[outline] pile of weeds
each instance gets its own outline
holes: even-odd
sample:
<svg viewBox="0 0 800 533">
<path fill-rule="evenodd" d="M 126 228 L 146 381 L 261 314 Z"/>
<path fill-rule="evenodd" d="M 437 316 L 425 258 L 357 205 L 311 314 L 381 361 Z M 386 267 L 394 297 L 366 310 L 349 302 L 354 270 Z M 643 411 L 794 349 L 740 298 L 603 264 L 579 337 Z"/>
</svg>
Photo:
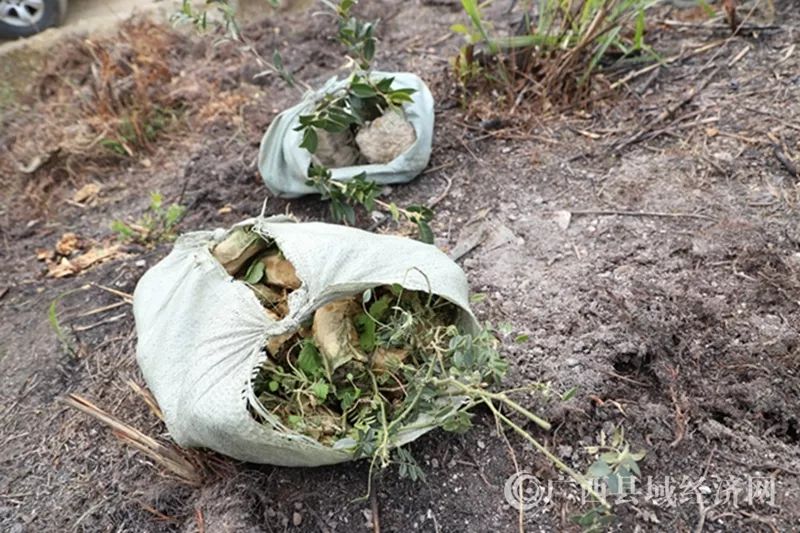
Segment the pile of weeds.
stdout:
<svg viewBox="0 0 800 533">
<path fill-rule="evenodd" d="M 397 464 L 401 474 L 416 479 L 423 474 L 404 444 L 430 428 L 462 433 L 471 427 L 472 409 L 483 404 L 502 427 L 514 430 L 537 448 L 562 471 L 573 478 L 607 510 L 608 504 L 592 487 L 588 477 L 575 472 L 544 447 L 524 427 L 529 421 L 545 430 L 551 425 L 512 399 L 515 394 L 536 392 L 542 387 L 539 383 L 499 392 L 495 391 L 507 370 L 508 364 L 499 352 L 500 343 L 489 327 L 477 329 L 465 324 L 464 310 L 430 291 L 415 291 L 396 285 L 381 285 L 340 297 L 319 307 L 293 330 L 266 338 L 262 363 L 257 366 L 252 383 L 254 396 L 248 408 L 253 418 L 277 431 L 303 435 L 323 445 L 371 460 L 371 467 Z M 228 273 L 253 291 L 270 320 L 279 321 L 290 315 L 289 296 L 303 285 L 291 263 L 276 244 L 248 226 L 236 229 L 210 251 Z"/>
<path fill-rule="evenodd" d="M 45 206 L 54 188 L 65 184 L 77 185 L 93 174 L 126 161 L 143 157 L 153 149 L 154 145 L 175 130 L 187 108 L 198 103 L 197 98 L 185 99 L 186 85 L 198 83 L 181 75 L 185 65 L 187 40 L 179 34 L 149 21 L 129 21 L 121 26 L 117 34 L 109 38 L 71 40 L 54 52 L 52 61 L 31 88 L 30 95 L 5 117 L 0 149 L 7 155 L 0 162 L 0 174 L 15 178 L 15 184 L 25 183 L 22 193 L 35 204 Z M 195 96 L 203 91 L 193 90 Z"/>
<path fill-rule="evenodd" d="M 530 0 L 521 3 L 523 13 L 507 32 L 497 32 L 480 9 L 492 2 L 479 3 L 475 0 L 461 0 L 468 24 L 454 24 L 452 30 L 465 36 L 466 43 L 454 61 L 454 71 L 464 99 L 471 93 L 492 94 L 510 110 L 531 106 L 538 110 L 546 110 L 588 101 L 593 93 L 608 88 L 610 74 L 642 61 L 657 59 L 651 49 L 645 44 L 646 10 L 655 3 L 650 0 Z"/>
</svg>

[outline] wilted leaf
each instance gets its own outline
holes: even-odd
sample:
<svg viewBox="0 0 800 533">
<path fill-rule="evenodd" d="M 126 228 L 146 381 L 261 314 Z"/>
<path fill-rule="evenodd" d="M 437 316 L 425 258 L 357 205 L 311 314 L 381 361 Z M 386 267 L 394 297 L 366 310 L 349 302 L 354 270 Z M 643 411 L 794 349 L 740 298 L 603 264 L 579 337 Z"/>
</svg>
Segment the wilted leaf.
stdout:
<svg viewBox="0 0 800 533">
<path fill-rule="evenodd" d="M 50 264 L 49 269 L 48 276 L 56 278 L 61 278 L 76 274 L 86 269 L 95 264 L 105 261 L 114 257 L 119 254 L 119 247 L 116 245 L 106 247 L 98 247 L 90 249 L 89 251 L 71 260 L 64 258 L 57 264 Z"/>
<path fill-rule="evenodd" d="M 68 233 L 64 233 L 56 245 L 55 249 L 60 255 L 69 256 L 78 246 L 79 240 L 77 234 L 70 232 L 66 232 Z"/>
</svg>

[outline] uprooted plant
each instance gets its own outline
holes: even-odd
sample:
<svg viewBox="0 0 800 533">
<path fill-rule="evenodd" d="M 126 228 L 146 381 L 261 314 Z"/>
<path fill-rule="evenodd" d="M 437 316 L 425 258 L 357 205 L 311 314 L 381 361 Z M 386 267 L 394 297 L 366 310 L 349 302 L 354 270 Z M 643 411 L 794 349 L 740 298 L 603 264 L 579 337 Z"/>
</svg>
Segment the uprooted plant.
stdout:
<svg viewBox="0 0 800 533">
<path fill-rule="evenodd" d="M 402 473 L 414 478 L 423 476 L 410 453 L 401 446 L 414 438 L 415 433 L 438 427 L 447 431 L 464 432 L 471 426 L 472 408 L 484 404 L 501 424 L 519 433 L 602 504 L 608 506 L 585 477 L 569 468 L 522 427 L 529 421 L 546 430 L 551 425 L 512 399 L 514 394 L 539 390 L 539 383 L 500 393 L 495 390 L 506 372 L 507 363 L 499 352 L 499 341 L 488 327 L 476 331 L 462 309 L 431 291 L 408 290 L 399 284 L 375 286 L 362 292 L 342 296 L 319 307 L 293 331 L 268 338 L 252 384 L 255 401 L 249 407 L 253 418 L 288 433 L 299 433 L 329 447 L 352 453 L 354 458 L 369 458 L 372 468 L 398 464 Z M 289 296 L 302 285 L 291 262 L 284 257 L 277 245 L 250 228 L 241 227 L 211 250 L 226 271 L 251 288 L 272 321 L 278 321 L 289 315 Z"/>
<path fill-rule="evenodd" d="M 580 102 L 590 96 L 595 82 L 604 78 L 601 73 L 607 74 L 626 65 L 658 58 L 645 42 L 646 10 L 656 3 L 652 0 L 533 0 L 522 3 L 524 13 L 510 31 L 503 34 L 496 32 L 481 11 L 481 4 L 475 0 L 461 0 L 469 25 L 457 24 L 450 29 L 465 36 L 466 43 L 454 61 L 454 72 L 466 96 L 468 88 L 496 90 L 508 106 L 514 108 L 530 101 L 544 108 Z"/>
<path fill-rule="evenodd" d="M 395 203 L 382 201 L 378 197 L 380 191 L 376 183 L 366 179 L 366 173 L 361 173 L 344 182 L 332 179 L 330 169 L 312 163 L 309 173 L 308 183 L 314 186 L 320 193 L 324 199 L 329 200 L 331 214 L 334 219 L 346 221 L 351 224 L 355 222 L 355 214 L 354 205 L 359 205 L 370 211 L 378 207 L 388 212 L 394 221 L 406 220 L 416 225 L 418 233 L 419 240 L 428 243 L 433 243 L 434 237 L 428 222 L 433 218 L 433 212 L 430 208 L 420 205 L 411 205 L 404 208 L 398 207 Z"/>
</svg>

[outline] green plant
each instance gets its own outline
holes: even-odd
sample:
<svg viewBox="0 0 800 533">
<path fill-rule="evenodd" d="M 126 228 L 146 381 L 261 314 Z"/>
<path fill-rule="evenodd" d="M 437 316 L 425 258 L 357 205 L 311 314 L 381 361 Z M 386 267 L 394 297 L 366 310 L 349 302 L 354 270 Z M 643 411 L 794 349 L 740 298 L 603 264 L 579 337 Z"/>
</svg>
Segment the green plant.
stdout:
<svg viewBox="0 0 800 533">
<path fill-rule="evenodd" d="M 335 93 L 327 94 L 317 103 L 312 113 L 299 116 L 299 126 L 294 129 L 303 132 L 301 147 L 312 153 L 316 152 L 318 140 L 317 130 L 321 129 L 332 133 L 338 133 L 357 128 L 382 115 L 386 110 L 412 101 L 414 89 L 404 88 L 395 89 L 391 88 L 394 78 L 389 77 L 373 80 L 363 73 L 355 72 L 350 76 L 348 85 Z"/>
<path fill-rule="evenodd" d="M 544 388 L 538 383 L 511 390 L 494 392 L 507 370 L 507 363 L 498 350 L 499 344 L 494 332 L 488 327 L 476 332 L 461 331 L 456 325 L 459 310 L 446 300 L 426 292 L 404 290 L 399 284 L 367 290 L 357 298 L 334 303 L 335 326 L 324 326 L 328 322 L 316 312 L 313 324 L 305 324 L 278 349 L 272 351 L 257 373 L 253 386 L 261 407 L 292 429 L 336 448 L 352 450 L 355 456 L 370 458 L 372 468 L 398 465 L 401 475 L 420 480 L 424 474 L 407 449 L 396 446 L 401 433 L 418 423 L 432 424 L 450 432 L 462 433 L 472 426 L 472 409 L 479 405 L 486 405 L 500 424 L 516 431 L 543 453 L 560 469 L 572 477 L 606 509 L 607 504 L 585 477 L 569 468 L 523 428 L 524 423 L 532 423 L 543 429 L 550 429 L 550 424 L 518 403 L 512 395 L 540 391 Z M 320 331 L 334 327 L 340 343 L 335 356 L 330 356 L 329 336 Z M 347 329 L 340 324 L 351 319 L 356 338 L 352 339 Z M 523 425 L 511 419 L 512 414 L 524 420 Z M 340 313 L 342 309 L 349 309 L 344 317 Z"/>
<path fill-rule="evenodd" d="M 128 223 L 121 220 L 114 220 L 111 224 L 111 230 L 117 234 L 119 240 L 147 244 L 173 240 L 175 238 L 174 227 L 184 216 L 186 208 L 178 204 L 174 203 L 167 207 L 163 206 L 163 198 L 161 194 L 153 191 L 147 212 L 136 223 Z"/>
<path fill-rule="evenodd" d="M 51 327 L 59 341 L 65 353 L 69 355 L 74 355 L 79 352 L 74 339 L 71 334 L 64 330 L 58 318 L 58 306 L 62 299 L 69 295 L 83 289 L 72 289 L 59 294 L 51 303 L 48 309 L 48 321 Z"/>
<path fill-rule="evenodd" d="M 354 64 L 354 68 L 345 87 L 320 99 L 311 113 L 299 116 L 299 125 L 294 129 L 303 133 L 300 146 L 313 154 L 318 150 L 319 129 L 331 133 L 350 132 L 354 134 L 364 124 L 379 117 L 386 111 L 412 101 L 415 90 L 408 88 L 393 88 L 394 77 L 375 77 L 370 74 L 371 62 L 375 53 L 376 42 L 374 32 L 377 22 L 363 22 L 351 14 L 351 9 L 357 2 L 353 0 L 343 0 L 337 4 L 323 0 L 337 14 L 338 40 L 345 45 Z M 330 204 L 331 215 L 336 221 L 355 222 L 354 206 L 360 206 L 372 211 L 376 206 L 388 212 L 395 221 L 403 219 L 416 225 L 420 241 L 433 243 L 433 234 L 429 224 L 433 216 L 432 210 L 422 206 L 410 206 L 402 208 L 378 199 L 379 190 L 376 184 L 367 180 L 364 172 L 344 181 L 337 181 L 332 179 L 330 170 L 321 164 L 312 162 L 309 167 L 307 185 L 315 188 Z"/>
<path fill-rule="evenodd" d="M 646 9 L 655 4 L 654 0 L 540 0 L 527 2 L 526 9 L 513 35 L 498 35 L 481 11 L 481 4 L 476 0 L 462 0 L 462 6 L 468 18 L 468 25 L 456 24 L 450 29 L 463 35 L 466 41 L 454 63 L 454 71 L 463 87 L 478 81 L 488 82 L 489 86 L 506 90 L 505 98 L 516 105 L 525 93 L 535 94 L 545 102 L 571 101 L 586 95 L 596 74 L 601 68 L 620 63 L 624 59 L 656 59 L 656 55 L 644 40 L 646 25 Z"/>
<path fill-rule="evenodd" d="M 170 19 L 175 25 L 186 24 L 192 24 L 197 31 L 204 32 L 211 26 L 223 28 L 227 38 L 240 44 L 245 52 L 250 54 L 259 66 L 278 75 L 282 79 L 291 87 L 301 90 L 309 90 L 309 86 L 301 81 L 295 80 L 293 76 L 285 67 L 281 56 L 278 50 L 274 50 L 271 62 L 265 59 L 251 42 L 242 33 L 236 18 L 236 10 L 229 0 L 206 0 L 204 4 L 198 7 L 190 0 L 182 0 L 181 8 L 171 15 Z M 271 7 L 279 7 L 280 0 L 266 0 Z M 209 18 L 209 13 L 213 14 Z"/>
<path fill-rule="evenodd" d="M 603 430 L 599 433 L 596 445 L 585 447 L 585 451 L 595 459 L 585 474 L 594 484 L 602 486 L 602 492 L 614 496 L 623 496 L 635 493 L 636 487 L 636 480 L 641 474 L 639 463 L 646 455 L 646 451 L 632 452 L 630 448 L 630 444 L 626 441 L 623 426 L 618 426 L 609 438 Z M 593 507 L 583 514 L 573 518 L 573 521 L 582 526 L 585 531 L 599 531 L 604 529 L 612 523 L 613 515 L 609 508 Z"/>
<path fill-rule="evenodd" d="M 338 30 L 337 36 L 340 42 L 346 46 L 350 57 L 356 61 L 362 70 L 368 70 L 375 53 L 376 43 L 374 33 L 376 22 L 364 22 L 351 15 L 352 7 L 357 4 L 357 0 L 341 0 L 338 4 L 334 4 L 328 0 L 321 1 L 333 10 L 337 16 Z"/>
<path fill-rule="evenodd" d="M 433 243 L 434 236 L 429 224 L 433 216 L 433 211 L 422 205 L 413 205 L 402 208 L 391 202 L 385 202 L 377 198 L 379 191 L 376 183 L 366 180 L 364 172 L 346 181 L 337 181 L 332 179 L 330 170 L 324 167 L 312 164 L 309 169 L 307 184 L 317 189 L 324 199 L 329 200 L 331 216 L 338 221 L 343 221 L 351 224 L 355 223 L 355 211 L 354 206 L 360 206 L 369 211 L 379 207 L 389 213 L 394 221 L 404 220 L 416 225 L 419 238 L 422 242 Z"/>
</svg>

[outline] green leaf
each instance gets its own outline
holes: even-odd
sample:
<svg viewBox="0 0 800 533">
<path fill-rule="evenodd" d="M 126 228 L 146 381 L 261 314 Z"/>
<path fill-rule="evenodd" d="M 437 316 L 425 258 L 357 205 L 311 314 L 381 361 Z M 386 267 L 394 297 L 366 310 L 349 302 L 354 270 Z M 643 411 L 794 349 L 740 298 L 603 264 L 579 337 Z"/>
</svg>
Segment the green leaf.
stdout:
<svg viewBox="0 0 800 533">
<path fill-rule="evenodd" d="M 379 299 L 372 304 L 369 309 L 369 313 L 374 320 L 381 321 L 384 317 L 390 306 L 390 301 L 389 296 L 385 295 Z"/>
<path fill-rule="evenodd" d="M 268 383 L 268 388 L 270 392 L 275 392 L 279 389 L 280 385 L 278 381 L 272 380 Z"/>
<path fill-rule="evenodd" d="M 363 56 L 367 63 L 366 64 L 367 68 L 369 66 L 368 62 L 369 62 L 374 58 L 375 50 L 375 40 L 371 38 L 365 41 L 363 48 Z"/>
<path fill-rule="evenodd" d="M 419 235 L 419 240 L 426 243 L 430 244 L 434 244 L 434 235 L 428 223 L 423 220 L 419 220 L 417 224 Z"/>
<path fill-rule="evenodd" d="M 311 390 L 318 399 L 322 401 L 326 400 L 329 393 L 329 385 L 322 381 L 317 381 L 311 386 Z"/>
<path fill-rule="evenodd" d="M 594 479 L 605 479 L 612 471 L 608 464 L 602 460 L 597 460 L 592 464 L 587 472 L 587 476 Z"/>
<path fill-rule="evenodd" d="M 529 335 L 525 334 L 519 334 L 514 340 L 515 343 L 520 344 L 528 342 L 529 338 Z"/>
<path fill-rule="evenodd" d="M 304 340 L 297 362 L 300 369 L 303 373 L 310 377 L 316 377 L 322 374 L 323 370 L 322 361 L 317 348 L 311 340 Z"/>
<path fill-rule="evenodd" d="M 400 217 L 400 213 L 398 208 L 395 203 L 393 203 L 393 202 L 389 204 L 388 208 L 392 218 L 394 221 L 398 221 Z"/>
<path fill-rule="evenodd" d="M 256 260 L 251 263 L 245 275 L 245 280 L 247 283 L 254 284 L 258 283 L 264 276 L 265 268 L 264 264 L 261 260 Z"/>
<path fill-rule="evenodd" d="M 365 83 L 353 83 L 350 87 L 350 92 L 361 98 L 368 98 L 372 97 L 377 96 L 377 92 L 374 88 L 369 85 Z"/>
<path fill-rule="evenodd" d="M 132 239 L 136 237 L 136 233 L 129 225 L 124 222 L 120 220 L 115 220 L 111 222 L 110 228 L 113 232 L 118 234 L 121 239 Z"/>
<path fill-rule="evenodd" d="M 163 200 L 163 196 L 158 192 L 151 192 L 151 202 L 149 208 L 153 211 L 157 211 L 161 208 Z"/>
<path fill-rule="evenodd" d="M 318 145 L 318 137 L 316 132 L 313 127 L 307 127 L 304 131 L 302 141 L 300 145 L 301 148 L 305 148 L 307 150 L 311 153 L 315 153 Z"/>
<path fill-rule="evenodd" d="M 359 334 L 359 345 L 364 352 L 370 353 L 375 349 L 376 343 L 376 323 L 367 313 L 361 313 L 354 318 L 354 323 Z"/>
<path fill-rule="evenodd" d="M 411 205 L 406 208 L 407 212 L 414 213 L 418 216 L 415 218 L 425 221 L 430 221 L 433 217 L 434 213 L 431 209 L 425 206 L 421 205 Z"/>
<path fill-rule="evenodd" d="M 441 428 L 446 431 L 459 434 L 464 433 L 472 427 L 471 414 L 464 411 L 458 411 L 446 419 L 441 423 Z"/>
<path fill-rule="evenodd" d="M 576 386 L 571 388 L 564 393 L 563 393 L 561 397 L 561 401 L 567 401 L 574 397 L 577 392 L 580 388 Z"/>
<path fill-rule="evenodd" d="M 384 78 L 380 80 L 375 84 L 377 88 L 380 92 L 386 93 L 390 91 L 395 78 L 393 77 L 387 77 L 389 78 Z"/>
<path fill-rule="evenodd" d="M 186 209 L 185 207 L 178 204 L 171 204 L 168 208 L 164 218 L 165 229 L 169 229 L 177 223 L 178 223 L 185 213 Z"/>
</svg>

